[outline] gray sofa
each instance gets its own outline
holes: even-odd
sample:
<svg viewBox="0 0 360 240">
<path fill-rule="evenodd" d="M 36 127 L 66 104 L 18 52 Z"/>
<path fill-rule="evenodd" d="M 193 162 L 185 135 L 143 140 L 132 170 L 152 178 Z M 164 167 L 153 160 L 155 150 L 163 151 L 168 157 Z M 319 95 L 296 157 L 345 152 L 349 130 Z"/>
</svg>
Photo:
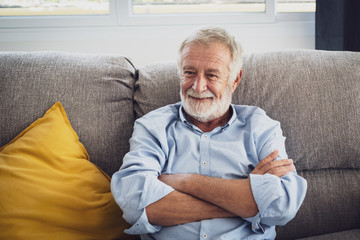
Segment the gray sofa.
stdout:
<svg viewBox="0 0 360 240">
<path fill-rule="evenodd" d="M 288 224 L 277 229 L 277 239 L 360 239 L 360 53 L 348 52 L 334 52 L 310 50 L 289 50 L 285 51 L 249 54 L 245 56 L 244 67 L 244 76 L 239 87 L 233 97 L 233 103 L 261 106 L 272 118 L 280 121 L 285 134 L 288 154 L 295 162 L 298 173 L 308 180 L 308 190 L 306 198 L 296 217 Z M 140 67 L 134 66 L 129 59 L 121 56 L 78 54 L 59 52 L 0 52 L 0 146 L 5 145 L 32 122 L 43 115 L 57 100 L 63 104 L 72 125 L 89 154 L 90 160 L 111 176 L 121 166 L 123 156 L 128 150 L 134 120 L 139 117 L 156 108 L 179 101 L 179 79 L 175 62 L 162 62 Z"/>
</svg>

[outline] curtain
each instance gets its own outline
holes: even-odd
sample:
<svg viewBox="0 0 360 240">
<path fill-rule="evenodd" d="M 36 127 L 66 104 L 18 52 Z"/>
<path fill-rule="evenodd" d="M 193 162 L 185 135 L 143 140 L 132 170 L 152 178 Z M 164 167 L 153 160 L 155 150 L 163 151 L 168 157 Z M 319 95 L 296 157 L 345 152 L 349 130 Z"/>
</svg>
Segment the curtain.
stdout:
<svg viewBox="0 0 360 240">
<path fill-rule="evenodd" d="M 359 51 L 360 51 L 360 0 L 316 0 L 316 40 L 315 45 L 316 49 L 327 50 Z"/>
</svg>

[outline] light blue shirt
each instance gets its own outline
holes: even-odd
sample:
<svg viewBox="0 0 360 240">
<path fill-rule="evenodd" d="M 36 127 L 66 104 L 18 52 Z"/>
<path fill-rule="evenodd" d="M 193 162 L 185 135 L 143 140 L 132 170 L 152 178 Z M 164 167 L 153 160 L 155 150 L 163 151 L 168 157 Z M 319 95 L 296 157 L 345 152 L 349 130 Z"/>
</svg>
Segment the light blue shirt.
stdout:
<svg viewBox="0 0 360 240">
<path fill-rule="evenodd" d="M 125 220 L 132 224 L 131 228 L 124 231 L 129 234 L 140 234 L 142 239 L 184 239 L 188 240 L 197 239 L 224 239 L 228 240 L 237 239 L 275 239 L 275 225 L 284 225 L 294 217 L 305 197 L 307 186 L 306 180 L 297 175 L 295 171 L 281 178 L 271 174 L 257 175 L 250 173 L 258 163 L 276 149 L 280 150 L 278 159 L 288 159 L 285 149 L 285 138 L 280 127 L 280 123 L 269 118 L 259 107 L 231 105 L 232 111 L 232 117 L 226 125 L 205 133 L 187 121 L 182 111 L 181 103 L 166 106 L 149 113 L 135 122 L 133 135 L 130 141 L 131 148 L 124 158 L 123 164 L 119 171 L 113 175 L 111 185 L 112 192 L 116 201 L 123 211 Z M 251 189 L 259 210 L 256 216 L 249 218 L 218 218 L 168 227 L 153 225 L 148 222 L 145 207 L 162 198 L 175 189 L 158 180 L 158 176 L 164 173 L 172 174 L 179 173 L 192 173 L 227 179 L 240 179 L 250 177 Z"/>
</svg>

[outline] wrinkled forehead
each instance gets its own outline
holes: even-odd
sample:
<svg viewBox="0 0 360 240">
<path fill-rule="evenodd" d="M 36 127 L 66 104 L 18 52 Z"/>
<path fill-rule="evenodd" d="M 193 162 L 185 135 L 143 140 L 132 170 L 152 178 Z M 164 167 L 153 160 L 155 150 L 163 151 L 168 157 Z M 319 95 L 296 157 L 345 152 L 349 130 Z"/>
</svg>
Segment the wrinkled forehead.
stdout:
<svg viewBox="0 0 360 240">
<path fill-rule="evenodd" d="M 227 45 L 226 42 L 222 41 L 218 39 L 194 39 L 189 41 L 188 41 L 182 46 L 180 50 L 180 54 L 182 53 L 184 49 L 189 47 L 190 46 L 196 46 L 206 48 L 211 48 L 215 45 L 222 45 L 223 47 L 228 49 L 231 55 L 231 50 L 230 46 Z"/>
<path fill-rule="evenodd" d="M 201 44 L 192 42 L 184 47 L 181 53 L 181 64 L 182 68 L 186 67 L 187 68 L 207 65 L 208 67 L 215 68 L 226 66 L 229 66 L 231 59 L 231 54 L 229 48 L 225 45 L 221 43 L 213 43 L 209 45 L 205 46 Z"/>
</svg>

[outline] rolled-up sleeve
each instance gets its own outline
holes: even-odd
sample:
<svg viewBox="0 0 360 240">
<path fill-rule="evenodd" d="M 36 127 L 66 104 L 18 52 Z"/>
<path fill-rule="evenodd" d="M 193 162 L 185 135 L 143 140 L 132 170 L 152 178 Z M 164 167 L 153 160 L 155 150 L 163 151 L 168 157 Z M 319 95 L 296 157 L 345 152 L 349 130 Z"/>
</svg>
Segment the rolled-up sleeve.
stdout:
<svg viewBox="0 0 360 240">
<path fill-rule="evenodd" d="M 125 232 L 129 234 L 142 234 L 159 232 L 162 227 L 150 224 L 147 217 L 145 208 L 149 205 L 159 200 L 174 190 L 173 188 L 158 180 L 158 177 L 161 173 L 161 168 L 165 161 L 165 157 L 158 141 L 142 124 L 137 123 L 134 128 L 134 132 L 131 141 L 131 151 L 125 155 L 122 167 L 112 177 L 111 186 L 111 190 L 115 200 L 122 210 L 124 219 L 133 226 Z"/>
<path fill-rule="evenodd" d="M 294 218 L 305 197 L 307 189 L 307 181 L 296 173 L 296 170 L 280 178 L 271 174 L 260 175 L 252 174 L 249 175 L 252 193 L 259 210 L 258 214 L 256 216 L 245 219 L 252 223 L 252 230 L 255 232 L 264 232 L 264 225 L 271 226 L 280 225 L 284 225 L 292 219 Z M 280 127 L 280 123 L 271 119 L 264 115 L 256 119 L 256 126 L 258 126 L 254 132 L 254 144 L 256 151 L 257 161 L 261 161 L 263 159 L 276 149 L 280 151 L 277 159 L 284 159 L 288 158 L 285 148 L 285 138 Z M 259 124 L 260 120 L 263 124 Z"/>
<path fill-rule="evenodd" d="M 296 174 L 297 173 L 292 172 L 281 178 L 270 174 L 260 175 L 250 174 L 250 179 L 251 187 L 254 198 L 259 210 L 258 214 L 256 216 L 246 219 L 252 223 L 252 229 L 256 232 L 264 230 L 262 224 L 270 226 L 280 225 L 284 225 L 292 219 L 294 218 L 303 201 L 304 200 L 307 188 L 307 184 L 306 180 Z"/>
</svg>

